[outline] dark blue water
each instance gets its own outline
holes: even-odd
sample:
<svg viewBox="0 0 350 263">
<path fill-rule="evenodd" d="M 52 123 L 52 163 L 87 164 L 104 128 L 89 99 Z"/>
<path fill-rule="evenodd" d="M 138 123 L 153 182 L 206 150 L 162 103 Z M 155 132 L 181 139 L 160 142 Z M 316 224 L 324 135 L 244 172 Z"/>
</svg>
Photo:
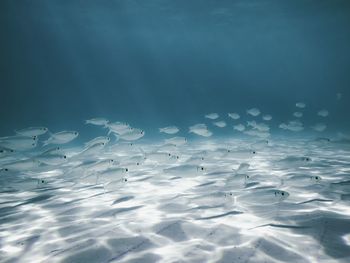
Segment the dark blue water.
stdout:
<svg viewBox="0 0 350 263">
<path fill-rule="evenodd" d="M 331 115 L 327 118 L 328 132 L 349 131 L 350 93 L 350 2 L 346 0 L 309 0 L 285 1 L 277 0 L 245 1 L 188 1 L 152 0 L 148 1 L 124 0 L 83 1 L 73 0 L 1 0 L 0 5 L 0 82 L 1 92 L 0 115 L 2 135 L 10 135 L 14 129 L 40 125 L 49 127 L 52 131 L 70 129 L 82 131 L 85 119 L 93 117 L 105 117 L 113 121 L 128 121 L 131 125 L 146 129 L 149 134 L 156 133 L 158 127 L 175 124 L 183 128 L 203 120 L 203 115 L 214 111 L 226 117 L 227 112 L 237 112 L 244 116 L 247 108 L 255 107 L 273 116 L 272 129 L 278 130 L 278 124 L 291 118 L 297 100 L 307 103 L 304 118 L 307 127 L 320 120 L 315 113 L 322 108 L 328 109 Z M 337 100 L 336 93 L 342 93 L 342 98 Z"/>
</svg>

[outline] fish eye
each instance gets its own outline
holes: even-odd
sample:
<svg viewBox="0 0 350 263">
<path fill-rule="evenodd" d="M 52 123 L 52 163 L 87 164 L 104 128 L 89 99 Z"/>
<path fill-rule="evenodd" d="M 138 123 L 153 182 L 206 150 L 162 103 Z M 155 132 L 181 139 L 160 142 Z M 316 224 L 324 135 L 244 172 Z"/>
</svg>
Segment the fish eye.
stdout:
<svg viewBox="0 0 350 263">
<path fill-rule="evenodd" d="M 15 151 L 11 149 L 10 152 L 14 152 Z"/>
<path fill-rule="evenodd" d="M 168 155 L 169 156 L 171 156 L 170 152 Z"/>
<path fill-rule="evenodd" d="M 3 169 L 6 171 L 8 171 L 8 168 Z"/>
<path fill-rule="evenodd" d="M 177 159 L 179 159 L 179 156 L 176 156 Z"/>
<path fill-rule="evenodd" d="M 65 154 L 63 157 L 65 160 L 67 158 Z"/>
<path fill-rule="evenodd" d="M 253 154 L 256 154 L 256 151 L 253 151 Z"/>
<path fill-rule="evenodd" d="M 137 162 L 136 165 L 139 165 L 139 162 Z"/>
<path fill-rule="evenodd" d="M 283 195 L 281 196 L 284 196 L 284 192 L 280 193 Z"/>
<path fill-rule="evenodd" d="M 232 152 L 229 150 L 227 150 L 227 152 Z"/>
<path fill-rule="evenodd" d="M 35 146 L 35 143 L 33 143 L 32 146 Z"/>
<path fill-rule="evenodd" d="M 79 132 L 74 132 L 75 135 L 79 134 L 77 133 Z"/>
<path fill-rule="evenodd" d="M 5 150 L 0 150 L 1 153 L 5 152 L 3 151 Z"/>
<path fill-rule="evenodd" d="M 125 171 L 128 172 L 128 168 L 126 168 Z"/>
<path fill-rule="evenodd" d="M 201 167 L 201 170 L 204 170 L 204 167 Z"/>
<path fill-rule="evenodd" d="M 201 160 L 204 160 L 204 157 L 202 157 Z"/>
<path fill-rule="evenodd" d="M 110 139 L 108 136 L 107 140 L 109 141 Z"/>
<path fill-rule="evenodd" d="M 44 183 L 46 181 L 42 180 L 41 179 L 41 183 Z"/>
</svg>

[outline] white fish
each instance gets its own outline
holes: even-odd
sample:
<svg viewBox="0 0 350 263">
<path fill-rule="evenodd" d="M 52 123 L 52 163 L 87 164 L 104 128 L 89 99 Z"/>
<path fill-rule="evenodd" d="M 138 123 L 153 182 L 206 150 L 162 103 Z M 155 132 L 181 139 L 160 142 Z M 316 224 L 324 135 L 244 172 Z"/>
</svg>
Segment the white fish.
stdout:
<svg viewBox="0 0 350 263">
<path fill-rule="evenodd" d="M 204 124 L 196 124 L 194 125 L 189 127 L 189 133 L 193 133 L 204 137 L 210 137 L 212 134 L 212 132 L 208 130 L 207 126 Z"/>
<path fill-rule="evenodd" d="M 167 161 L 172 159 L 172 154 L 167 152 L 152 152 L 148 153 L 145 153 L 144 155 L 145 159 L 153 161 L 160 162 Z"/>
<path fill-rule="evenodd" d="M 101 143 L 105 143 L 106 144 L 110 141 L 110 137 L 104 136 L 101 136 L 97 137 L 91 140 L 86 143 L 85 144 L 86 147 L 89 147 L 95 144 Z"/>
<path fill-rule="evenodd" d="M 141 138 L 145 135 L 145 131 L 144 131 L 140 129 L 134 129 L 131 131 L 123 134 L 119 134 L 117 137 L 117 138 L 128 141 L 133 141 L 137 140 Z"/>
<path fill-rule="evenodd" d="M 90 124 L 100 126 L 105 126 L 110 122 L 107 119 L 103 118 L 93 118 L 88 120 L 87 121 L 86 119 L 85 124 Z"/>
<path fill-rule="evenodd" d="M 97 143 L 90 146 L 87 146 L 83 151 L 78 154 L 79 156 L 83 156 L 96 155 L 98 153 L 104 148 L 106 144 L 103 142 L 99 142 L 101 143 Z"/>
<path fill-rule="evenodd" d="M 263 115 L 262 119 L 266 121 L 268 121 L 272 120 L 272 116 L 268 114 L 264 115 Z"/>
<path fill-rule="evenodd" d="M 129 124 L 120 122 L 113 122 L 115 123 L 110 123 L 105 126 L 109 129 L 109 135 L 112 132 L 118 134 L 118 135 L 122 135 L 126 133 L 132 132 L 133 130 L 133 129 Z"/>
<path fill-rule="evenodd" d="M 179 146 L 183 145 L 187 143 L 187 139 L 184 137 L 172 137 L 174 138 L 165 139 L 165 143 L 167 144 L 176 145 L 174 146 Z"/>
<path fill-rule="evenodd" d="M 252 128 L 262 132 L 266 132 L 270 130 L 269 126 L 267 124 L 263 123 L 258 123 L 255 121 L 247 121 L 247 126 L 253 127 Z"/>
<path fill-rule="evenodd" d="M 98 182 L 101 183 L 106 183 L 120 179 L 124 176 L 129 172 L 129 170 L 128 168 L 124 168 L 119 167 L 115 168 L 111 168 L 107 170 L 100 172 L 98 176 Z"/>
<path fill-rule="evenodd" d="M 186 165 L 180 165 L 169 168 L 164 169 L 163 171 L 168 174 L 171 174 L 180 175 L 183 177 L 197 176 L 198 174 L 202 174 L 207 171 L 206 170 L 205 167 L 201 166 L 185 164 Z"/>
<path fill-rule="evenodd" d="M 318 123 L 311 127 L 312 129 L 318 132 L 323 132 L 327 127 L 327 125 L 323 123 Z"/>
<path fill-rule="evenodd" d="M 100 172 L 108 169 L 113 166 L 116 162 L 115 163 L 114 159 L 108 159 L 106 160 L 98 161 L 91 164 L 85 165 L 86 167 L 88 172 Z"/>
<path fill-rule="evenodd" d="M 119 189 L 125 184 L 128 182 L 128 178 L 125 176 L 124 176 L 119 179 L 113 181 L 107 182 L 109 183 L 104 184 L 104 188 L 109 191 L 114 191 Z"/>
<path fill-rule="evenodd" d="M 219 115 L 216 113 L 212 113 L 205 115 L 205 118 L 212 119 L 213 120 L 219 118 Z"/>
<path fill-rule="evenodd" d="M 228 116 L 233 119 L 236 120 L 240 118 L 240 115 L 236 113 L 228 113 Z"/>
<path fill-rule="evenodd" d="M 51 137 L 44 142 L 44 146 L 50 144 L 64 144 L 69 142 L 73 140 L 78 137 L 79 133 L 76 131 L 63 131 L 53 134 L 51 134 Z"/>
<path fill-rule="evenodd" d="M 242 132 L 245 130 L 245 126 L 242 124 L 237 124 L 239 125 L 234 125 L 233 128 L 235 130 Z"/>
<path fill-rule="evenodd" d="M 46 155 L 57 154 L 61 153 L 61 148 L 59 147 L 54 147 L 52 148 L 51 148 L 41 153 L 41 155 Z"/>
<path fill-rule="evenodd" d="M 326 117 L 329 116 L 329 112 L 327 110 L 323 109 L 319 111 L 318 112 L 317 114 L 322 117 Z"/>
<path fill-rule="evenodd" d="M 23 129 L 20 130 L 16 130 L 15 132 L 20 135 L 30 137 L 37 136 L 45 134 L 48 130 L 47 128 L 43 127 L 31 127 Z"/>
<path fill-rule="evenodd" d="M 213 122 L 213 125 L 218 126 L 216 127 L 223 128 L 227 126 L 225 125 L 227 125 L 225 121 L 216 121 L 218 122 Z"/>
<path fill-rule="evenodd" d="M 39 167 L 40 163 L 38 160 L 32 159 L 26 159 L 24 160 L 17 161 L 10 163 L 8 163 L 4 165 L 3 166 L 4 169 L 8 169 L 10 171 L 21 171 L 30 170 Z"/>
<path fill-rule="evenodd" d="M 167 126 L 169 127 L 159 128 L 159 132 L 169 134 L 175 134 L 179 132 L 179 128 L 175 126 Z"/>
<path fill-rule="evenodd" d="M 298 102 L 297 104 L 296 102 L 296 107 L 301 108 L 305 108 L 306 106 L 306 104 L 302 102 Z"/>
<path fill-rule="evenodd" d="M 255 117 L 259 115 L 260 115 L 260 110 L 257 108 L 253 108 L 249 109 L 246 111 L 247 113 L 248 114 Z"/>
<path fill-rule="evenodd" d="M 30 137 L 24 136 L 18 135 L 20 136 L 16 136 L 4 137 L 0 138 L 0 146 L 6 148 L 19 151 L 23 150 L 27 150 L 35 148 L 37 145 L 38 138 L 36 136 Z"/>
<path fill-rule="evenodd" d="M 256 191 L 240 196 L 237 198 L 237 202 L 247 203 L 252 204 L 267 204 L 278 203 L 283 201 L 287 199 L 290 195 L 288 192 L 280 190 L 274 189 L 271 189 L 267 190 L 260 190 Z"/>
<path fill-rule="evenodd" d="M 290 121 L 286 124 L 287 123 L 283 123 L 279 125 L 279 128 L 292 131 L 295 132 L 299 132 L 303 130 L 304 128 L 302 123 L 298 120 L 293 120 L 295 121 Z"/>
<path fill-rule="evenodd" d="M 303 117 L 303 113 L 301 112 L 294 112 L 293 115 L 294 117 L 299 118 Z"/>
<path fill-rule="evenodd" d="M 54 154 L 50 154 L 46 155 L 40 155 L 34 158 L 37 160 L 41 163 L 43 163 L 49 165 L 59 165 L 64 163 L 67 162 L 67 158 L 66 155 Z"/>
</svg>

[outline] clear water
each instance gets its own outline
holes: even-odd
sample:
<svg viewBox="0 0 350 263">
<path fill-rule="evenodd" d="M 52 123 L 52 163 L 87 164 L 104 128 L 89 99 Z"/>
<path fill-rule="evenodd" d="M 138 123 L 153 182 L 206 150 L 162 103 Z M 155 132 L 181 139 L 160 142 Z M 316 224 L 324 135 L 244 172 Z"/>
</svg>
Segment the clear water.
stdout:
<svg viewBox="0 0 350 263">
<path fill-rule="evenodd" d="M 81 1 L 5 0 L 0 2 L 0 83 L 2 100 L 0 104 L 0 262 L 321 262 L 350 262 L 350 241 L 349 176 L 350 168 L 349 83 L 350 3 L 346 1 L 279 1 L 275 0 L 247 1 L 147 1 L 125 0 Z M 143 130 L 142 138 L 130 141 L 102 126 L 85 124 L 85 120 L 101 116 L 111 123 L 120 121 Z M 36 147 L 26 147 L 30 138 L 16 137 L 15 130 L 39 126 L 48 128 L 48 132 L 35 138 Z M 62 131 L 79 131 L 79 136 L 70 141 L 44 145 L 51 135 Z M 109 143 L 89 150 L 85 143 L 94 138 L 109 135 Z M 210 133 L 208 137 L 189 132 L 194 124 L 205 124 Z M 159 128 L 174 125 L 181 131 L 172 135 L 159 132 Z M 184 145 L 169 145 L 166 140 L 175 137 L 187 138 Z M 216 112 L 219 116 L 215 121 L 204 116 Z M 255 116 L 246 112 L 254 107 L 261 113 Z M 227 113 L 239 113 L 240 119 L 231 119 Z M 216 121 L 224 121 L 226 126 L 221 128 L 215 125 Z M 44 152 L 58 146 L 61 150 L 49 153 Z M 272 115 L 271 121 L 262 119 L 265 114 Z M 304 108 L 296 107 L 299 102 L 306 103 Z M 293 116 L 294 112 L 302 112 L 302 117 Z M 244 125 L 244 132 L 237 129 L 239 124 Z"/>
</svg>

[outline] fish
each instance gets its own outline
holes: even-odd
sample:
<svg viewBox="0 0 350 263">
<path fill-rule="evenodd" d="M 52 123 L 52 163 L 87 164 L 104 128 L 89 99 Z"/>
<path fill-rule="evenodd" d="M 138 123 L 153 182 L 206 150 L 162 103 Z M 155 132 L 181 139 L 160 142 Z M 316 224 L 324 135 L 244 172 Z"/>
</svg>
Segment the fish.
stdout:
<svg viewBox="0 0 350 263">
<path fill-rule="evenodd" d="M 95 155 L 101 151 L 106 145 L 106 143 L 102 142 L 98 143 L 96 143 L 90 146 L 88 146 L 79 153 L 76 155 L 80 157 L 87 156 Z"/>
<path fill-rule="evenodd" d="M 312 129 L 318 132 L 323 132 L 325 129 L 326 131 L 327 125 L 323 123 L 318 123 L 310 127 L 312 128 Z"/>
<path fill-rule="evenodd" d="M 236 120 L 240 118 L 240 115 L 236 113 L 228 113 L 228 116 L 232 119 Z"/>
<path fill-rule="evenodd" d="M 266 121 L 268 121 L 272 120 L 272 116 L 268 114 L 264 115 L 263 115 L 262 119 Z"/>
<path fill-rule="evenodd" d="M 49 138 L 45 141 L 43 145 L 45 146 L 51 144 L 65 144 L 72 141 L 73 140 L 78 137 L 79 133 L 76 131 L 63 131 L 52 134 L 51 134 L 50 138 Z"/>
<path fill-rule="evenodd" d="M 164 173 L 168 174 L 179 175 L 182 177 L 185 177 L 196 176 L 200 174 L 202 174 L 206 171 L 205 167 L 201 166 L 186 164 L 182 165 L 180 165 L 164 169 L 163 168 Z"/>
<path fill-rule="evenodd" d="M 19 135 L 25 136 L 28 137 L 39 136 L 44 134 L 49 130 L 45 127 L 30 127 L 23 129 L 19 130 L 15 130 L 15 132 Z"/>
<path fill-rule="evenodd" d="M 57 146 L 58 147 L 55 147 L 48 149 L 45 151 L 40 154 L 42 155 L 46 155 L 57 154 L 61 153 L 62 150 L 61 147 Z"/>
<path fill-rule="evenodd" d="M 235 170 L 234 170 L 236 174 L 245 174 L 248 170 L 250 166 L 250 164 L 243 162 L 244 163 L 240 163 L 239 167 Z"/>
<path fill-rule="evenodd" d="M 287 123 L 281 123 L 279 126 L 279 128 L 286 130 L 289 130 L 295 132 L 299 132 L 303 130 L 304 130 L 303 123 L 298 120 L 293 120 L 295 121 L 290 121 L 286 124 Z"/>
<path fill-rule="evenodd" d="M 256 137 L 263 138 L 267 138 L 271 135 L 270 134 L 269 132 L 257 130 L 252 129 L 250 130 L 245 130 L 244 133 L 245 134 Z"/>
<path fill-rule="evenodd" d="M 3 147 L 0 147 L 0 157 L 6 156 L 10 154 L 13 154 L 15 151 L 11 149 Z"/>
<path fill-rule="evenodd" d="M 294 112 L 293 115 L 294 117 L 299 118 L 303 117 L 303 113 L 301 112 Z"/>
<path fill-rule="evenodd" d="M 159 128 L 159 132 L 169 134 L 175 134 L 179 132 L 179 128 L 175 126 L 167 126 L 169 127 Z"/>
<path fill-rule="evenodd" d="M 306 106 L 306 104 L 302 102 L 298 102 L 294 105 L 298 108 L 305 108 Z"/>
<path fill-rule="evenodd" d="M 242 124 L 236 124 L 238 125 L 234 125 L 233 128 L 235 130 L 242 132 L 245 130 L 245 126 Z"/>
<path fill-rule="evenodd" d="M 38 160 L 34 159 L 23 159 L 25 160 L 21 160 L 5 164 L 1 167 L 4 169 L 6 169 L 10 171 L 24 171 L 31 170 L 37 168 L 38 168 L 41 163 Z"/>
<path fill-rule="evenodd" d="M 219 114 L 215 113 L 211 113 L 206 115 L 205 114 L 205 118 L 211 119 L 214 120 L 218 118 L 219 118 Z"/>
<path fill-rule="evenodd" d="M 110 122 L 107 119 L 103 118 L 93 118 L 88 120 L 87 121 L 86 119 L 85 124 L 90 124 L 98 126 L 105 126 Z"/>
<path fill-rule="evenodd" d="M 267 124 L 263 123 L 258 123 L 255 121 L 247 121 L 247 126 L 250 127 L 248 126 L 252 127 L 252 128 L 262 132 L 266 132 L 270 130 L 269 126 Z"/>
<path fill-rule="evenodd" d="M 14 136 L 4 137 L 0 138 L 0 146 L 4 148 L 11 149 L 17 151 L 23 151 L 32 149 L 36 147 L 37 146 L 38 138 L 37 136 L 30 137 L 19 135 Z"/>
<path fill-rule="evenodd" d="M 291 195 L 286 191 L 275 189 L 269 189 L 267 190 L 259 190 L 246 194 L 237 197 L 237 203 L 242 202 L 242 203 L 259 204 L 270 204 L 283 202 L 285 200 Z"/>
<path fill-rule="evenodd" d="M 167 161 L 172 159 L 172 154 L 167 152 L 158 152 L 158 151 L 156 152 L 144 153 L 144 159 L 158 162 L 162 162 Z"/>
<path fill-rule="evenodd" d="M 329 112 L 327 110 L 323 109 L 319 111 L 318 111 L 317 115 L 322 117 L 326 117 L 329 116 Z"/>
<path fill-rule="evenodd" d="M 117 138 L 128 141 L 133 141 L 137 140 L 141 138 L 145 135 L 145 131 L 141 130 L 142 129 L 137 129 L 133 128 L 133 130 L 129 131 L 129 132 L 117 135 Z"/>
<path fill-rule="evenodd" d="M 127 168 L 121 167 L 118 167 L 114 168 L 110 168 L 99 173 L 97 181 L 100 183 L 104 183 L 113 182 L 111 181 L 119 180 L 126 175 L 129 171 L 129 169 Z"/>
<path fill-rule="evenodd" d="M 249 109 L 245 112 L 248 114 L 254 117 L 255 117 L 259 115 L 260 115 L 261 112 L 260 111 L 258 108 L 252 108 L 250 109 Z"/>
<path fill-rule="evenodd" d="M 194 125 L 189 127 L 189 133 L 193 133 L 197 135 L 199 135 L 205 137 L 210 137 L 212 134 L 212 132 L 208 130 L 207 126 L 204 124 L 196 124 Z"/>
<path fill-rule="evenodd" d="M 48 165 L 60 165 L 67 162 L 67 157 L 66 155 L 54 154 L 48 154 L 44 155 L 40 155 L 34 158 L 41 163 Z"/>
<path fill-rule="evenodd" d="M 213 122 L 213 125 L 218 126 L 216 127 L 223 128 L 227 126 L 225 125 L 227 125 L 225 121 L 216 121 L 218 122 Z"/>
<path fill-rule="evenodd" d="M 86 147 L 89 147 L 95 145 L 93 144 L 103 143 L 108 144 L 106 143 L 110 142 L 110 137 L 106 136 L 100 136 L 98 137 L 97 137 L 91 140 L 86 143 L 85 144 Z"/>
<path fill-rule="evenodd" d="M 183 145 L 187 143 L 187 139 L 184 137 L 171 137 L 173 138 L 165 139 L 165 144 L 169 144 L 177 146 L 179 146 Z"/>
<path fill-rule="evenodd" d="M 126 133 L 132 132 L 133 130 L 133 129 L 129 124 L 121 122 L 113 122 L 115 123 L 110 123 L 105 126 L 109 129 L 109 130 L 108 134 L 113 133 L 111 132 L 118 134 L 118 135 L 122 135 Z"/>
</svg>

